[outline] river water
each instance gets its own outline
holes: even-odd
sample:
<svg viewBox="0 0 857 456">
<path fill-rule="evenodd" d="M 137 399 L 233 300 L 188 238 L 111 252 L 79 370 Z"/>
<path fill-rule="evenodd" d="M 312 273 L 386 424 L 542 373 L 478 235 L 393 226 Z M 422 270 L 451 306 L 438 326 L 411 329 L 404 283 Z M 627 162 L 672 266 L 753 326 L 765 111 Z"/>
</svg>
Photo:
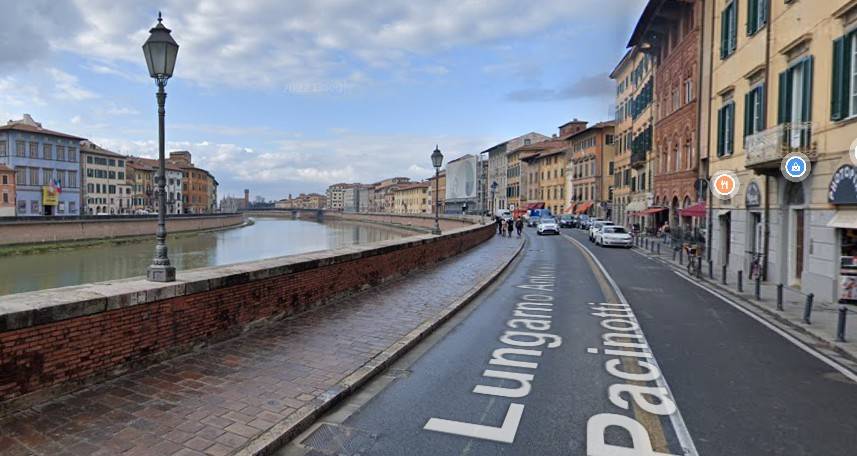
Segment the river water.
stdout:
<svg viewBox="0 0 857 456">
<path fill-rule="evenodd" d="M 255 218 L 255 224 L 239 228 L 168 237 L 169 258 L 178 271 L 344 247 L 398 238 L 407 236 L 409 232 L 373 225 L 338 221 L 316 222 L 276 218 Z M 153 235 L 151 239 L 118 243 L 108 243 L 29 254 L 0 256 L 0 295 L 139 276 L 144 276 L 153 256 L 155 239 Z"/>
</svg>

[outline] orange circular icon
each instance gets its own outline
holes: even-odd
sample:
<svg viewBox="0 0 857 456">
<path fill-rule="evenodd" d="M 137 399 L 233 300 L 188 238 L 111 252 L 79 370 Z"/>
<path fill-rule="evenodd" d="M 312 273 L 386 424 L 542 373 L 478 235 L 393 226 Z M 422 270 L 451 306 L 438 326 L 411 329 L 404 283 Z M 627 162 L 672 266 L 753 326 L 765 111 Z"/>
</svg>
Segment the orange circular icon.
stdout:
<svg viewBox="0 0 857 456">
<path fill-rule="evenodd" d="M 714 183 L 714 185 L 716 192 L 722 195 L 726 195 L 731 194 L 734 189 L 735 185 L 734 179 L 731 176 L 723 174 L 725 175 L 718 176 Z"/>
</svg>

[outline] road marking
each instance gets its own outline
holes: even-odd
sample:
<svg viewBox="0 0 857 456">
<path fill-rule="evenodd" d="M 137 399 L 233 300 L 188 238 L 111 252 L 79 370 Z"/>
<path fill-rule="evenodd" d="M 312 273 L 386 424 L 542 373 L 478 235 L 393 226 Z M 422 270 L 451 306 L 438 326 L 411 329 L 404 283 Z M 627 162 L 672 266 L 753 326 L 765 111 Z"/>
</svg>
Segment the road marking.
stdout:
<svg viewBox="0 0 857 456">
<path fill-rule="evenodd" d="M 669 415 L 669 418 L 679 443 L 682 447 L 685 455 L 692 456 L 698 456 L 698 452 L 684 420 L 677 406 L 675 412 Z M 618 285 L 597 257 L 585 246 L 577 240 L 567 235 L 562 235 L 567 239 L 572 242 L 594 262 L 605 279 L 607 280 L 620 303 L 626 306 L 630 306 L 629 302 L 622 292 Z M 675 401 L 675 397 L 672 392 L 667 383 L 665 378 L 662 374 L 655 382 L 659 387 L 664 388 L 669 396 Z M 649 360 L 659 371 L 663 372 L 656 360 L 652 354 Z M 650 347 L 641 330 L 636 331 L 642 339 L 642 343 Z"/>
<path fill-rule="evenodd" d="M 832 359 L 789 334 L 756 314 L 752 311 L 731 300 L 717 291 L 707 286 L 691 280 L 685 275 L 677 271 L 673 271 L 680 277 L 694 285 L 706 291 L 760 323 L 804 351 L 808 353 L 834 369 L 852 381 L 857 383 L 857 374 L 846 367 L 841 365 Z"/>
</svg>

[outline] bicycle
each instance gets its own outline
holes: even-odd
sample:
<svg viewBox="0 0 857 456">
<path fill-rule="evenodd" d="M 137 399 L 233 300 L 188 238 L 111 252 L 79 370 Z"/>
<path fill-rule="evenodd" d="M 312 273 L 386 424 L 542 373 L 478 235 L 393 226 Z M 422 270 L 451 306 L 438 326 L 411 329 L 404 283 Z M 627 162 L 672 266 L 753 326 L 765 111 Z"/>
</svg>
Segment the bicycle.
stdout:
<svg viewBox="0 0 857 456">
<path fill-rule="evenodd" d="M 753 253 L 753 257 L 750 265 L 749 280 L 755 280 L 761 277 L 762 273 L 762 253 Z"/>
<path fill-rule="evenodd" d="M 700 247 L 696 244 L 684 243 L 682 247 L 687 255 L 687 271 L 690 276 L 700 278 L 702 277 L 701 262 L 699 259 L 701 256 Z"/>
</svg>

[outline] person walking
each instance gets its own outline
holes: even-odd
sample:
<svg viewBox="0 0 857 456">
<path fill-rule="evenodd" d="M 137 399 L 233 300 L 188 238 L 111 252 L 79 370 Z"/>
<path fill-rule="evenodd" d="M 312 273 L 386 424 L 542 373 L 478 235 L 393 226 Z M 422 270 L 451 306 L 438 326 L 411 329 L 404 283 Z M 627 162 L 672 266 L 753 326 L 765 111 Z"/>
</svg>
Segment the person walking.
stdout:
<svg viewBox="0 0 857 456">
<path fill-rule="evenodd" d="M 515 228 L 517 233 L 517 237 L 520 238 L 522 233 L 523 226 L 523 222 L 521 216 L 520 218 L 519 216 L 515 222 Z"/>
<path fill-rule="evenodd" d="M 495 216 L 495 223 L 497 226 L 497 234 L 502 236 L 503 232 L 503 223 L 501 217 L 497 216 Z"/>
<path fill-rule="evenodd" d="M 514 231 L 514 220 L 510 217 L 507 222 L 507 226 L 508 236 L 511 238 Z"/>
</svg>

